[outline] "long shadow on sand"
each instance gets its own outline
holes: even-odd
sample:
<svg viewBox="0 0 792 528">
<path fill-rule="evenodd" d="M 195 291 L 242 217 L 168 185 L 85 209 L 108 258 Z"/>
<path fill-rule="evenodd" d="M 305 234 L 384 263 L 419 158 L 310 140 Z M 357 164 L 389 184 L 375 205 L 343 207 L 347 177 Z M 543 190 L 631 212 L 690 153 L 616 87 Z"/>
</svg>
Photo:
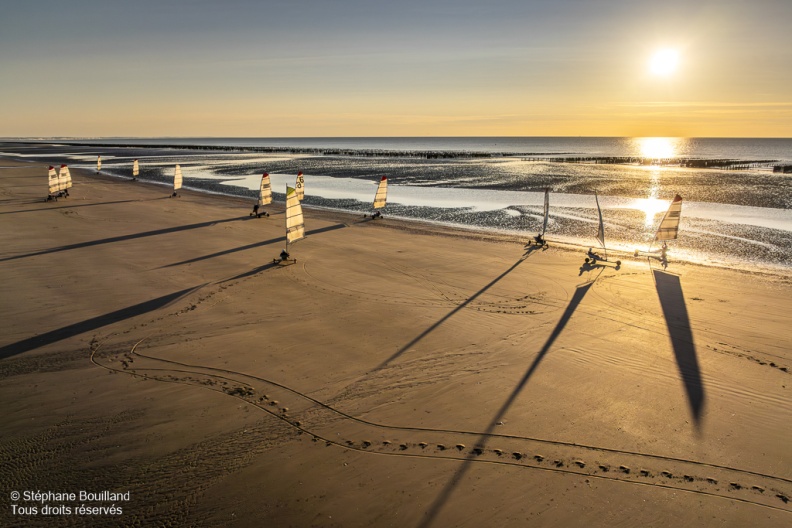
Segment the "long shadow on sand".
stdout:
<svg viewBox="0 0 792 528">
<path fill-rule="evenodd" d="M 510 273 L 530 256 L 537 246 L 531 246 L 521 258 L 501 274 L 490 282 L 459 305 L 396 352 L 371 371 L 372 372 L 383 368 L 407 351 L 455 314 L 464 308 L 482 294 Z"/>
<path fill-rule="evenodd" d="M 4 359 L 47 345 L 93 330 L 158 309 L 202 287 L 198 286 L 185 289 L 154 299 L 70 325 L 14 343 L 0 347 L 0 360 Z"/>
<path fill-rule="evenodd" d="M 20 210 L 0 212 L 0 215 L 34 212 L 41 212 L 51 210 L 65 209 L 96 206 L 103 205 L 111 205 L 138 202 L 158 200 L 166 199 L 168 197 L 157 197 L 159 198 L 145 199 L 123 200 L 104 202 L 82 204 L 78 204 L 58 206 L 48 206 L 46 205 L 41 208 L 35 209 Z M 32 202 L 26 202 L 29 203 L 44 203 L 43 199 Z"/>
<path fill-rule="evenodd" d="M 666 322 L 678 368 L 684 384 L 691 411 L 697 427 L 700 425 L 701 415 L 705 400 L 704 390 L 689 318 L 679 276 L 658 270 L 653 270 L 654 278 L 664 317 Z"/>
<path fill-rule="evenodd" d="M 605 264 L 597 262 L 585 262 L 579 269 L 579 278 L 585 272 L 589 272 L 594 270 L 599 269 L 601 274 L 604 269 L 610 268 L 618 270 L 622 267 L 619 265 L 609 264 Z M 598 273 L 597 277 L 600 275 Z"/>
<path fill-rule="evenodd" d="M 506 400 L 490 422 L 486 430 L 481 435 L 475 445 L 482 448 L 489 439 L 490 435 L 519 395 L 555 341 L 562 332 L 578 306 L 594 282 L 588 282 L 578 286 L 571 300 L 555 327 L 532 363 Z M 472 450 L 460 467 L 445 486 L 428 510 L 423 520 L 420 524 L 419 528 L 428 528 L 434 521 L 440 511 L 472 465 L 473 460 L 478 456 Z"/>
<path fill-rule="evenodd" d="M 170 264 L 163 266 L 157 269 L 168 268 L 193 263 L 233 253 L 264 246 L 285 240 L 285 237 L 279 237 L 268 240 L 261 241 L 230 249 Z M 306 236 L 319 234 L 347 227 L 347 224 L 335 224 L 327 227 L 312 230 L 305 233 Z"/>
<path fill-rule="evenodd" d="M 90 241 L 47 249 L 35 252 L 0 259 L 0 262 L 10 261 L 29 257 L 49 254 L 106 244 L 129 240 L 196 229 L 207 227 L 219 224 L 238 221 L 249 218 L 248 216 L 231 218 L 184 225 L 138 233 Z"/>
<path fill-rule="evenodd" d="M 244 278 L 255 275 L 258 273 L 278 266 L 277 262 L 271 261 L 263 265 L 224 280 L 220 281 L 220 284 Z"/>
</svg>

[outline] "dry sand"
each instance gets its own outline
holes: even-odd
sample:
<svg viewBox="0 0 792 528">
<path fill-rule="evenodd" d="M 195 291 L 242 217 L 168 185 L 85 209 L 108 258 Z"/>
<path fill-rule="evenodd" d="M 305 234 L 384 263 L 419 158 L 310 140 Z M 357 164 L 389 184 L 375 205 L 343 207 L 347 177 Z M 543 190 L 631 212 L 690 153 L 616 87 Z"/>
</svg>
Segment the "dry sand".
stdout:
<svg viewBox="0 0 792 528">
<path fill-rule="evenodd" d="M 779 526 L 792 524 L 792 381 L 791 278 L 674 263 L 664 273 L 655 262 L 624 256 L 621 268 L 581 269 L 583 250 L 557 247 L 527 252 L 519 240 L 391 220 L 375 220 L 307 209 L 307 238 L 292 247 L 296 265 L 271 265 L 283 246 L 283 205 L 270 206 L 271 218 L 249 218 L 251 202 L 184 191 L 179 199 L 168 199 L 169 188 L 73 171 L 72 197 L 46 204 L 46 166 L 0 159 L 0 322 L 0 400 L 2 404 L 2 525 L 179 526 Z M 130 491 L 121 516 L 13 516 L 11 510 L 10 491 Z"/>
</svg>

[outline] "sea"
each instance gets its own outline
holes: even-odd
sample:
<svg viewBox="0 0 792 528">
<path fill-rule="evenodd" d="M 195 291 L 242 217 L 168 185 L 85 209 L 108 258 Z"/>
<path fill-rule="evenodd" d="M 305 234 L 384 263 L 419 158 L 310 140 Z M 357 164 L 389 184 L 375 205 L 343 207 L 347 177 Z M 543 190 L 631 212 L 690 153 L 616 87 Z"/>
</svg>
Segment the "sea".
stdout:
<svg viewBox="0 0 792 528">
<path fill-rule="evenodd" d="M 385 175 L 389 183 L 385 217 L 448 225 L 477 231 L 507 233 L 530 240 L 542 227 L 545 188 L 550 190 L 549 220 L 545 236 L 548 241 L 597 249 L 598 201 L 605 226 L 605 248 L 617 254 L 649 249 L 663 215 L 676 194 L 684 199 L 678 239 L 668 242 L 669 265 L 675 261 L 787 274 L 792 270 L 792 139 L 722 138 L 501 137 L 441 137 L 327 138 L 17 138 L 0 140 L 0 155 L 47 165 L 67 164 L 71 167 L 96 171 L 97 155 L 102 159 L 101 173 L 125 181 L 131 180 L 133 159 L 139 159 L 140 180 L 171 186 L 176 163 L 182 165 L 184 187 L 209 193 L 248 197 L 252 208 L 263 172 L 271 174 L 274 201 L 284 201 L 287 184 L 293 187 L 298 170 L 305 174 L 305 206 L 364 214 L 372 212 L 372 203 L 378 182 Z M 46 170 L 42 170 L 42 192 L 46 193 Z"/>
</svg>

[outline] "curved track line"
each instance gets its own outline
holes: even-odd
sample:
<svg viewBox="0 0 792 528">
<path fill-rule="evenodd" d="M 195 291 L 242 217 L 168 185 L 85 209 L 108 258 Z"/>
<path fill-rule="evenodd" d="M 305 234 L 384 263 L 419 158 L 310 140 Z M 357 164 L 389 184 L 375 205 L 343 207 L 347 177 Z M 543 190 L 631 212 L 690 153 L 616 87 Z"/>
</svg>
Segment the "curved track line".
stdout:
<svg viewBox="0 0 792 528">
<path fill-rule="evenodd" d="M 195 370 L 142 368 L 132 371 L 116 368 L 99 363 L 95 356 L 100 346 L 91 348 L 90 360 L 95 365 L 108 370 L 162 382 L 196 386 L 234 397 L 267 413 L 287 423 L 300 432 L 311 435 L 314 441 L 323 440 L 326 444 L 367 453 L 422 458 L 464 460 L 545 470 L 607 480 L 646 485 L 728 499 L 790 513 L 791 511 L 782 507 L 724 494 L 737 492 L 741 490 L 764 494 L 765 488 L 761 486 L 748 487 L 732 482 L 724 491 L 718 490 L 693 489 L 663 482 L 648 482 L 634 479 L 656 477 L 649 470 L 641 470 L 632 477 L 628 477 L 631 470 L 623 465 L 614 470 L 614 476 L 584 470 L 586 464 L 579 460 L 556 460 L 552 463 L 555 467 L 540 466 L 544 459 L 541 455 L 533 455 L 534 464 L 526 454 L 519 451 L 512 452 L 512 460 L 490 460 L 480 457 L 494 454 L 500 459 L 506 452 L 496 449 L 484 451 L 483 447 L 474 446 L 465 457 L 454 455 L 453 448 L 438 444 L 436 448 L 447 454 L 441 455 L 436 452 L 429 454 L 404 453 L 411 447 L 419 447 L 423 452 L 429 445 L 424 442 L 412 445 L 403 442 L 397 449 L 392 442 L 384 441 L 378 452 L 372 442 L 364 440 L 359 444 L 347 439 L 344 443 L 326 437 L 303 426 L 299 420 L 290 419 L 284 407 L 279 414 L 267 408 L 262 403 L 268 396 L 261 396 L 258 403 L 245 398 L 252 395 L 252 389 L 244 395 L 224 389 L 219 389 L 196 380 L 165 379 L 138 374 L 136 370 L 183 373 L 227 380 L 233 383 L 241 383 L 239 380 L 219 374 L 208 374 Z M 147 338 L 143 338 L 134 345 L 129 352 L 137 357 L 187 368 L 239 376 L 260 382 L 288 392 L 336 416 L 364 426 L 373 427 L 381 430 L 461 435 L 465 437 L 481 437 L 476 432 L 414 427 L 398 427 L 379 424 L 355 417 L 282 384 L 263 378 L 231 370 L 190 364 L 148 356 L 137 351 L 138 346 Z M 731 467 L 671 457 L 564 442 L 511 435 L 491 434 L 487 437 L 504 441 L 531 442 L 545 445 L 597 452 L 604 454 L 626 455 L 662 461 L 686 464 L 767 479 L 774 482 L 792 483 L 789 479 Z M 698 480 L 701 485 L 705 480 L 711 485 L 718 485 L 717 479 L 683 476 L 686 484 Z M 776 497 L 786 504 L 789 500 L 789 494 L 773 488 L 771 492 L 777 492 Z M 666 471 L 661 473 L 668 480 L 679 478 Z M 610 467 L 600 463 L 599 468 L 605 473 L 610 472 Z M 458 443 L 457 450 L 460 454 L 468 448 Z M 276 406 L 278 402 L 269 401 L 270 407 Z M 566 469 L 567 465 L 578 469 Z M 770 494 L 762 496 L 769 500 Z"/>
</svg>

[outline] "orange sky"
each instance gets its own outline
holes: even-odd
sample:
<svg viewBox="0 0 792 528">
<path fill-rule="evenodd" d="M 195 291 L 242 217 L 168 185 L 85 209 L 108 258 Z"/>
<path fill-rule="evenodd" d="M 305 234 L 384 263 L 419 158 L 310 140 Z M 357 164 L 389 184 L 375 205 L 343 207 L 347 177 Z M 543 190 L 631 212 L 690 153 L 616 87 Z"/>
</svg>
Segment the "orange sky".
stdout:
<svg viewBox="0 0 792 528">
<path fill-rule="evenodd" d="M 786 25 L 792 18 L 792 2 L 781 0 L 682 2 L 615 1 L 606 2 L 499 0 L 483 4 L 466 1 L 407 1 L 384 5 L 353 0 L 331 3 L 308 0 L 279 4 L 235 0 L 227 3 L 141 1 L 120 6 L 92 0 L 75 5 L 59 2 L 32 0 L 5 8 L 0 28 L 3 81 L 0 86 L 0 136 L 284 136 L 625 136 L 792 137 L 792 48 L 786 41 Z M 663 78 L 649 72 L 650 57 L 663 46 L 679 52 L 678 69 Z"/>
</svg>

